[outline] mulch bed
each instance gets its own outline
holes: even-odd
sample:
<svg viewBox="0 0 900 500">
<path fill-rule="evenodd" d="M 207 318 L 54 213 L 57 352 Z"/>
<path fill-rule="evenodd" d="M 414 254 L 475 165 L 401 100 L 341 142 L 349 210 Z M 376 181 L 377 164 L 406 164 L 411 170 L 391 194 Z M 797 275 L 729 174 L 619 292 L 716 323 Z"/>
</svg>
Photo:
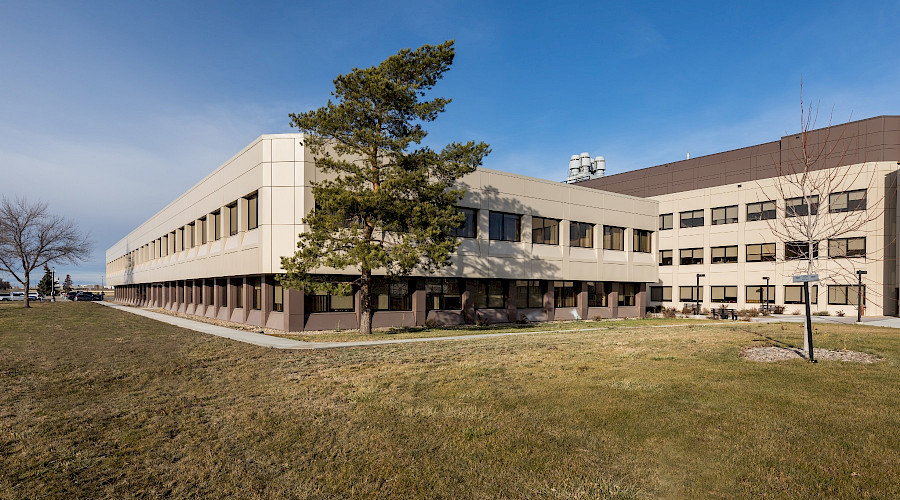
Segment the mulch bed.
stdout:
<svg viewBox="0 0 900 500">
<path fill-rule="evenodd" d="M 793 360 L 808 360 L 806 352 L 801 349 L 778 347 L 749 347 L 742 350 L 740 357 L 744 359 L 759 362 L 775 362 Z M 872 354 L 848 350 L 840 350 L 814 349 L 814 356 L 816 360 L 829 361 L 837 361 L 863 363 L 875 363 L 883 359 Z"/>
</svg>

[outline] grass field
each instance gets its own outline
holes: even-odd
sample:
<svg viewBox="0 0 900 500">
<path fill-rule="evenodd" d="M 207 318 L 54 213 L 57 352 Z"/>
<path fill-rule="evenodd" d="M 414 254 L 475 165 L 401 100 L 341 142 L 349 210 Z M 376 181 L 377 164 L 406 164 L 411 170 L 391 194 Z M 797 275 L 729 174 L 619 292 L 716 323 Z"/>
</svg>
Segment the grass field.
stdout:
<svg viewBox="0 0 900 500">
<path fill-rule="evenodd" d="M 743 324 L 657 328 L 615 328 L 605 330 L 299 352 L 270 350 L 191 332 L 91 303 L 39 304 L 27 311 L 19 305 L 0 307 L 0 498 L 240 497 L 246 498 L 898 498 L 900 493 L 900 336 L 895 330 L 853 325 L 818 326 L 816 347 L 861 350 L 885 358 L 872 365 L 833 362 L 758 364 L 738 358 L 745 346 L 801 343 L 800 326 Z"/>
</svg>

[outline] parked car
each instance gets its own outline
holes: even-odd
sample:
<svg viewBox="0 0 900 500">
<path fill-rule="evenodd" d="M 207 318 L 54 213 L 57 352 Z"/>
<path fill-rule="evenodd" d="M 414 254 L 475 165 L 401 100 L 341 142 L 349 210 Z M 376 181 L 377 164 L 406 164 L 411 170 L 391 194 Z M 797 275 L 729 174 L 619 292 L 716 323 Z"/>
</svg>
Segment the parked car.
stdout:
<svg viewBox="0 0 900 500">
<path fill-rule="evenodd" d="M 4 292 L 0 293 L 0 301 L 24 301 L 25 297 L 25 292 L 18 292 L 12 291 L 14 292 Z"/>
<path fill-rule="evenodd" d="M 104 296 L 87 291 L 78 291 L 75 295 L 73 299 L 75 301 L 102 301 Z"/>
<path fill-rule="evenodd" d="M 35 292 L 30 292 L 28 295 L 30 301 L 43 301 L 44 297 L 42 294 Z"/>
</svg>

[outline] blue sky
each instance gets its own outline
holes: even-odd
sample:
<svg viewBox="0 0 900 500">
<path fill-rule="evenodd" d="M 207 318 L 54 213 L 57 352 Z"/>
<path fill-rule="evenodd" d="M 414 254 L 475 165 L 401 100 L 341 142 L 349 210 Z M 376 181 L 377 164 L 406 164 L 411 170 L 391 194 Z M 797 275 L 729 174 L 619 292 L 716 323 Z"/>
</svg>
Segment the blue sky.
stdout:
<svg viewBox="0 0 900 500">
<path fill-rule="evenodd" d="M 77 267 L 57 267 L 79 282 L 97 283 L 104 270 L 105 250 L 260 134 L 290 132 L 288 113 L 316 108 L 327 101 L 335 75 L 376 64 L 401 48 L 456 39 L 456 62 L 433 94 L 453 98 L 445 114 L 429 126 L 428 144 L 439 146 L 451 140 L 484 140 L 494 149 L 484 166 L 554 180 L 564 179 L 569 156 L 583 151 L 606 157 L 608 174 L 672 161 L 770 141 L 799 130 L 799 85 L 802 76 L 805 98 L 822 104 L 819 125 L 826 125 L 833 106 L 835 123 L 900 112 L 900 38 L 896 33 L 900 12 L 899 2 L 392 2 L 361 2 L 9 1 L 0 5 L 0 193 L 49 201 L 52 210 L 74 216 L 96 243 L 87 262 Z"/>
</svg>

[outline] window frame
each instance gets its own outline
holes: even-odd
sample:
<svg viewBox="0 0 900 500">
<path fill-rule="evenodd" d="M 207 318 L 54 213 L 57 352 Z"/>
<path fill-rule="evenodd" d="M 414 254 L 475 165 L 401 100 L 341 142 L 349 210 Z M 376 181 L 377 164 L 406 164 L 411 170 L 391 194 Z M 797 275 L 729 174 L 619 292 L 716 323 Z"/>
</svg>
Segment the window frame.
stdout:
<svg viewBox="0 0 900 500">
<path fill-rule="evenodd" d="M 783 300 L 784 304 L 804 304 L 803 293 L 804 285 L 784 285 L 783 296 Z M 818 285 L 810 285 L 810 304 L 817 304 L 818 289 Z M 793 294 L 793 290 L 799 290 L 799 298 L 795 301 L 788 297 Z"/>
<path fill-rule="evenodd" d="M 670 230 L 674 228 L 674 213 L 668 213 L 664 214 L 659 214 L 659 231 L 666 230 Z M 668 222 L 668 226 L 666 228 L 666 222 Z"/>
<path fill-rule="evenodd" d="M 588 300 L 588 307 L 608 307 L 608 298 L 609 294 L 603 281 L 592 281 L 590 282 L 586 282 L 586 288 Z"/>
<path fill-rule="evenodd" d="M 702 285 L 698 286 L 694 285 L 688 286 L 679 286 L 679 302 L 687 302 L 691 303 L 702 302 L 704 301 L 703 290 L 704 286 Z M 691 290 L 689 294 L 690 298 L 686 300 L 684 291 L 687 289 Z M 699 297 L 696 295 L 699 294 Z"/>
<path fill-rule="evenodd" d="M 228 231 L 228 236 L 232 236 L 237 235 L 240 229 L 238 225 L 238 205 L 237 201 L 235 201 L 225 207 L 227 209 L 229 226 Z"/>
<path fill-rule="evenodd" d="M 652 231 L 634 228 L 632 229 L 633 235 L 633 246 L 632 251 L 642 253 L 652 253 Z"/>
<path fill-rule="evenodd" d="M 594 248 L 593 237 L 595 225 L 590 223 L 570 221 L 569 247 L 588 248 Z M 582 237 L 575 237 L 580 234 Z"/>
<path fill-rule="evenodd" d="M 532 243 L 546 245 L 559 245 L 560 219 L 555 219 L 537 216 L 532 216 Z"/>
<path fill-rule="evenodd" d="M 712 225 L 721 225 L 738 223 L 738 205 L 731 205 L 729 206 L 715 207 L 711 209 L 711 221 Z M 717 219 L 716 211 L 722 211 L 721 217 Z"/>
<path fill-rule="evenodd" d="M 475 282 L 475 290 L 473 294 L 474 309 L 505 309 L 507 306 L 507 293 L 503 281 L 498 279 L 486 279 Z M 482 305 L 479 295 L 483 295 L 484 300 Z M 496 293 L 490 293 L 494 291 L 499 288 L 499 295 Z M 498 304 L 497 300 L 498 295 L 500 300 L 499 305 L 491 305 Z M 483 294 L 479 293 L 483 291 Z"/>
<path fill-rule="evenodd" d="M 794 217 L 812 215 L 817 215 L 819 207 L 819 195 L 809 195 L 804 198 L 803 196 L 790 198 L 785 199 L 785 217 Z"/>
<path fill-rule="evenodd" d="M 756 244 L 745 244 L 745 262 L 749 263 L 754 262 L 775 262 L 777 254 L 777 247 L 776 243 L 760 243 Z M 754 256 L 759 255 L 759 259 L 751 258 L 751 247 L 759 247 L 759 252 L 753 254 Z M 769 246 L 771 246 L 771 252 L 764 252 Z"/>
<path fill-rule="evenodd" d="M 521 241 L 521 215 L 512 213 L 493 211 L 489 211 L 489 240 L 496 241 L 502 241 L 517 242 Z M 509 228 L 508 224 L 514 220 L 515 228 L 515 235 L 507 235 Z M 495 226 L 495 222 L 499 222 L 499 226 Z"/>
<path fill-rule="evenodd" d="M 695 248 L 679 249 L 679 265 L 702 265 L 704 262 L 704 247 Z M 686 262 L 685 252 L 689 251 L 691 252 L 690 261 Z M 697 256 L 697 251 L 699 251 L 700 255 L 699 260 Z"/>
<path fill-rule="evenodd" d="M 714 285 L 710 287 L 710 301 L 713 303 L 738 303 L 738 285 Z M 721 292 L 721 301 L 717 297 L 717 292 Z M 733 296 L 728 292 L 733 290 Z"/>
<path fill-rule="evenodd" d="M 720 246 L 710 247 L 711 263 L 712 264 L 738 263 L 739 259 L 739 251 L 737 245 L 727 245 L 725 246 Z M 718 250 L 723 250 L 723 255 L 717 257 L 716 252 Z M 733 250 L 733 256 L 729 255 L 732 248 Z"/>
<path fill-rule="evenodd" d="M 573 308 L 577 307 L 577 293 L 575 293 L 575 288 L 574 281 L 553 281 L 554 295 L 554 308 Z"/>
<path fill-rule="evenodd" d="M 625 231 L 624 227 L 605 225 L 603 227 L 603 250 L 620 251 L 624 251 Z M 617 242 L 619 243 L 617 249 L 616 246 Z"/>
<path fill-rule="evenodd" d="M 801 241 L 791 241 L 789 242 L 785 242 L 784 255 L 785 261 L 796 260 L 815 260 L 819 258 L 819 241 L 813 242 L 812 249 L 812 255 L 811 259 L 805 256 L 805 255 L 809 248 L 809 243 Z M 794 251 L 795 249 L 800 251 Z"/>
<path fill-rule="evenodd" d="M 426 302 L 426 310 L 444 310 L 457 311 L 462 310 L 462 297 L 464 288 L 461 284 L 459 278 L 428 278 L 425 280 Z M 452 289 L 455 285 L 455 294 Z M 459 307 L 451 307 L 455 305 Z"/>
<path fill-rule="evenodd" d="M 862 303 L 865 304 L 865 300 L 866 293 L 864 284 L 861 288 L 857 283 L 852 285 L 828 285 L 828 292 L 827 301 L 828 305 L 857 305 L 860 300 L 859 294 L 861 294 Z M 832 300 L 832 290 L 836 291 L 841 288 L 843 288 L 844 302 L 836 302 Z M 851 301 L 851 297 L 856 300 Z"/>
<path fill-rule="evenodd" d="M 860 237 L 836 238 L 828 240 L 828 258 L 866 258 L 867 244 L 865 235 Z M 856 249 L 852 255 L 849 247 L 851 241 L 857 242 L 861 240 L 862 242 L 862 250 Z M 837 247 L 843 246 L 843 254 L 839 255 L 834 255 L 833 250 Z"/>
<path fill-rule="evenodd" d="M 658 257 L 659 260 L 658 265 L 660 266 L 670 266 L 674 265 L 674 261 L 673 252 L 675 252 L 671 249 L 664 250 L 658 250 Z M 667 257 L 668 262 L 666 264 L 666 257 L 664 256 L 664 252 L 668 252 L 668 259 Z"/>
<path fill-rule="evenodd" d="M 543 308 L 543 292 L 540 280 L 515 280 L 516 292 L 516 305 L 517 309 L 532 309 Z"/>
<path fill-rule="evenodd" d="M 679 212 L 680 228 L 686 228 L 701 227 L 705 226 L 705 209 L 699 209 L 697 210 L 692 210 Z M 699 217 L 696 215 L 699 214 Z"/>
<path fill-rule="evenodd" d="M 650 286 L 650 302 L 672 302 L 672 286 Z M 668 300 L 666 297 L 668 294 Z"/>
<path fill-rule="evenodd" d="M 773 304 L 776 302 L 775 289 L 775 285 L 771 284 L 767 287 L 764 283 L 759 285 L 745 285 L 745 303 L 752 304 Z M 759 299 L 751 299 L 750 289 L 754 290 L 754 293 L 759 292 Z M 771 300 L 767 300 L 763 299 L 761 289 L 766 289 L 766 298 Z"/>
<path fill-rule="evenodd" d="M 454 229 L 454 236 L 462 238 L 477 238 L 478 209 L 466 207 L 458 207 L 459 212 L 464 213 L 464 218 L 463 225 Z"/>
<path fill-rule="evenodd" d="M 247 205 L 247 231 L 255 229 L 259 226 L 259 196 L 257 191 L 245 197 Z"/>
<path fill-rule="evenodd" d="M 829 194 L 829 213 L 842 213 L 856 211 L 863 211 L 867 209 L 867 189 L 857 189 L 837 192 Z M 855 195 L 862 192 L 861 198 L 857 199 L 855 204 L 852 204 L 851 195 Z M 834 200 L 844 196 L 843 206 L 841 209 L 841 204 Z M 839 208 L 834 208 L 836 204 Z"/>
<path fill-rule="evenodd" d="M 768 200 L 759 202 L 750 203 L 746 204 L 747 222 L 756 221 L 774 220 L 777 219 L 777 206 L 776 201 Z M 758 207 L 758 211 L 750 212 L 754 207 Z"/>
</svg>

